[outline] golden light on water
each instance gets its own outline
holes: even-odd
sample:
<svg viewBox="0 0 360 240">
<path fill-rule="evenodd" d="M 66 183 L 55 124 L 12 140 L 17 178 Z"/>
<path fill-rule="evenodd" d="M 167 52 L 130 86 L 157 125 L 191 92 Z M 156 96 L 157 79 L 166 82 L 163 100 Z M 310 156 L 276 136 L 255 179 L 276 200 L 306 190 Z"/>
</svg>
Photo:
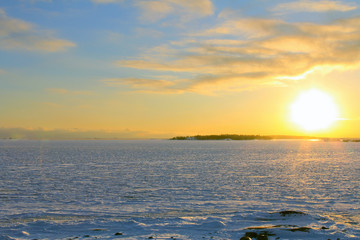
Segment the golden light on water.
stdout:
<svg viewBox="0 0 360 240">
<path fill-rule="evenodd" d="M 291 120 L 303 129 L 307 131 L 312 131 L 323 130 L 328 128 L 332 126 L 338 117 L 338 108 L 331 97 L 326 93 L 316 89 L 312 89 L 307 91 L 302 92 L 291 106 Z"/>
</svg>

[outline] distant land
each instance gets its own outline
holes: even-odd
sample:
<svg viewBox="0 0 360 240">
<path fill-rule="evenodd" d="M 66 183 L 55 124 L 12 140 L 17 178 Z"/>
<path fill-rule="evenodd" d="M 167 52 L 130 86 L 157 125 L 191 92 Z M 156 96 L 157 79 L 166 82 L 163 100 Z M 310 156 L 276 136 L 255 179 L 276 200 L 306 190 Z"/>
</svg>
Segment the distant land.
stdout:
<svg viewBox="0 0 360 240">
<path fill-rule="evenodd" d="M 282 140 L 290 139 L 288 140 L 294 139 L 292 140 L 301 139 L 309 139 L 307 140 L 315 139 L 325 141 L 333 141 L 354 142 L 360 142 L 360 139 L 340 138 L 328 138 L 309 136 L 299 136 L 277 135 L 271 135 L 267 136 L 257 135 L 247 135 L 227 134 L 223 134 L 219 135 L 206 135 L 184 136 L 177 136 L 169 139 L 172 140 L 271 140 L 284 139 Z"/>
<path fill-rule="evenodd" d="M 155 139 L 162 140 L 166 139 L 169 140 L 169 134 L 158 134 L 142 131 L 135 131 L 126 129 L 119 131 L 87 130 L 89 131 L 84 130 L 74 129 L 71 130 L 57 129 L 48 130 L 40 128 L 35 129 L 13 128 L 4 128 L 0 127 L 0 139 L 9 140 L 138 140 Z M 178 136 L 170 138 L 170 140 L 275 140 L 280 139 L 287 140 L 302 140 L 300 139 L 309 140 L 314 139 L 324 141 L 358 142 L 360 142 L 360 138 L 328 138 L 312 136 L 300 136 L 278 135 L 261 135 L 227 134 L 220 134 L 218 135 L 212 134 L 210 135 Z"/>
<path fill-rule="evenodd" d="M 73 129 L 69 130 L 61 129 L 53 129 L 48 130 L 40 128 L 35 129 L 15 128 L 0 128 L 0 139 L 7 139 L 38 140 L 121 140 L 144 139 L 154 138 L 161 139 L 168 138 L 170 135 L 163 135 L 155 136 L 143 131 L 136 131 L 125 129 L 121 131 L 115 131 L 93 130 L 85 130 Z"/>
</svg>

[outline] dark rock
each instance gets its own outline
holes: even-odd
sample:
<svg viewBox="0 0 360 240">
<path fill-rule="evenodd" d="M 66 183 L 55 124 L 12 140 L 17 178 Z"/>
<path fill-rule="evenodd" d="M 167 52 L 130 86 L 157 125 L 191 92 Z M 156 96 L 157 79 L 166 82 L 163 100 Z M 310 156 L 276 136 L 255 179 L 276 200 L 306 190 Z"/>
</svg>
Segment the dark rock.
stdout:
<svg viewBox="0 0 360 240">
<path fill-rule="evenodd" d="M 287 211 L 281 211 L 278 213 L 282 216 L 298 215 L 306 215 L 305 213 L 297 211 L 293 211 L 289 210 Z"/>
<path fill-rule="evenodd" d="M 309 232 L 311 228 L 307 227 L 298 227 L 300 228 L 287 229 L 290 231 L 294 232 L 298 231 L 303 232 Z"/>
<path fill-rule="evenodd" d="M 252 238 L 256 238 L 258 234 L 255 232 L 247 232 L 246 231 L 245 236 Z"/>
<path fill-rule="evenodd" d="M 250 237 L 246 236 L 242 237 L 241 236 L 240 240 L 252 240 Z"/>
<path fill-rule="evenodd" d="M 270 236 L 274 236 L 277 234 L 274 234 L 268 231 L 262 231 L 261 230 L 260 235 Z"/>
<path fill-rule="evenodd" d="M 324 226 L 320 228 L 323 230 L 328 229 L 330 229 Z"/>
<path fill-rule="evenodd" d="M 261 234 L 257 236 L 257 240 L 268 240 L 268 239 L 267 235 Z"/>
<path fill-rule="evenodd" d="M 90 237 L 90 235 L 85 235 L 82 237 L 86 238 Z"/>
<path fill-rule="evenodd" d="M 119 232 L 117 232 L 113 235 L 123 235 L 123 233 Z"/>
</svg>

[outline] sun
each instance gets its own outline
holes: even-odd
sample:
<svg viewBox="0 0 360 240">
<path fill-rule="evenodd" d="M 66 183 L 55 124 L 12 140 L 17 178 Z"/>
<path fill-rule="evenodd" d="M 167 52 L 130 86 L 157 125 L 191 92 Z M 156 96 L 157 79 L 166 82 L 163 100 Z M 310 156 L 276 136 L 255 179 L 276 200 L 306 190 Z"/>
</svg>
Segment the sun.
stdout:
<svg viewBox="0 0 360 240">
<path fill-rule="evenodd" d="M 302 128 L 307 131 L 314 131 L 326 129 L 330 127 L 338 118 L 338 109 L 336 105 L 328 94 L 316 89 L 312 89 L 307 91 L 302 92 L 291 106 L 291 120 Z"/>
</svg>

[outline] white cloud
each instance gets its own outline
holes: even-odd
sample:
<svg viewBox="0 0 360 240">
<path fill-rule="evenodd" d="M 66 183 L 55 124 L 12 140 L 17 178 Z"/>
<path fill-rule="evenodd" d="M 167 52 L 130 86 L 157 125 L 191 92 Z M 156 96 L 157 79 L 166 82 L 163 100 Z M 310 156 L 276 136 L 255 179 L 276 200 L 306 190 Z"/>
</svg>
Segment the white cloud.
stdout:
<svg viewBox="0 0 360 240">
<path fill-rule="evenodd" d="M 70 95 L 93 95 L 94 93 L 90 91 L 74 90 L 70 90 L 63 88 L 47 88 L 46 91 L 53 94 Z"/>
<path fill-rule="evenodd" d="M 135 32 L 138 37 L 153 38 L 160 38 L 164 36 L 164 34 L 162 32 L 147 28 L 137 28 L 136 27 Z"/>
<path fill-rule="evenodd" d="M 211 93 L 218 90 L 237 91 L 272 84 L 276 85 L 305 78 L 309 72 L 325 68 L 330 69 L 346 69 L 358 67 L 360 62 L 360 17 L 339 20 L 327 25 L 311 23 L 292 23 L 279 20 L 257 19 L 227 20 L 222 24 L 197 35 L 193 35 L 191 39 L 187 38 L 183 41 L 171 42 L 167 45 L 158 47 L 144 53 L 144 55 L 135 59 L 122 60 L 114 62 L 117 66 L 149 71 L 163 72 L 167 74 L 172 73 L 178 80 L 169 82 L 142 79 L 141 82 L 120 80 L 124 85 L 133 86 L 134 90 L 140 90 L 150 89 L 154 92 L 167 92 L 175 89 L 179 92 L 189 91 L 203 93 Z M 185 75 L 189 78 L 179 77 Z"/>
<path fill-rule="evenodd" d="M 214 8 L 211 1 L 209 0 L 196 0 L 198 1 L 190 0 L 167 0 L 170 2 L 175 5 L 181 6 L 182 7 L 186 9 L 191 11 L 196 12 L 201 16 L 203 16 L 212 15 L 214 11 Z"/>
<path fill-rule="evenodd" d="M 173 7 L 170 3 L 163 1 L 140 1 L 136 3 L 136 6 L 140 8 L 142 12 L 141 20 L 144 22 L 149 22 L 147 21 L 153 22 L 157 21 L 165 17 L 175 10 L 174 9 Z"/>
<path fill-rule="evenodd" d="M 272 9 L 272 11 L 281 13 L 294 12 L 318 12 L 335 11 L 339 11 L 344 12 L 354 10 L 358 8 L 354 2 L 344 2 L 340 1 L 324 0 L 316 1 L 304 0 L 300 0 L 298 1 L 288 2 L 280 4 L 276 6 Z"/>
<path fill-rule="evenodd" d="M 163 79 L 158 79 L 136 78 L 109 78 L 111 79 L 107 79 L 101 80 L 108 86 L 113 86 L 111 87 L 122 86 L 127 86 L 131 88 L 131 89 L 139 92 L 158 93 L 179 93 L 184 91 L 176 85 L 180 84 L 178 83 L 183 83 L 184 81 L 185 80 Z"/>
<path fill-rule="evenodd" d="M 52 0 L 31 0 L 29 1 L 33 3 L 38 2 L 52 2 Z"/>
<path fill-rule="evenodd" d="M 53 36 L 49 31 L 38 29 L 38 27 L 33 24 L 24 21 L 19 19 L 12 18 L 7 16 L 4 10 L 0 9 L 0 48 L 7 49 L 23 50 L 32 51 L 54 52 L 63 51 L 71 47 L 77 46 L 76 44 L 70 41 L 64 39 L 60 39 Z"/>
<path fill-rule="evenodd" d="M 1 9 L 0 10 L 0 35 L 1 37 L 5 37 L 12 34 L 20 33 L 24 32 L 29 31 L 33 28 L 33 25 L 24 21 L 17 19 L 7 17 L 5 11 Z"/>
<path fill-rule="evenodd" d="M 244 18 L 242 19 L 228 20 L 212 28 L 192 35 L 197 36 L 201 36 L 224 35 L 230 35 L 243 36 L 246 38 L 254 38 L 265 37 L 273 34 L 279 32 L 278 27 L 286 27 L 288 24 L 280 20 L 271 19 L 253 18 Z"/>
<path fill-rule="evenodd" d="M 145 23 L 150 22 L 155 22 L 170 16 L 175 16 L 181 20 L 181 22 L 185 22 L 190 20 L 196 18 L 212 15 L 214 12 L 214 8 L 211 0 L 148 0 L 140 0 L 136 1 L 128 1 L 133 3 L 137 7 L 141 10 L 141 14 L 139 18 Z M 98 4 L 102 4 L 119 3 L 126 1 L 124 0 L 90 0 L 93 2 Z"/>
<path fill-rule="evenodd" d="M 123 0 L 91 0 L 92 2 L 102 4 L 115 3 L 119 3 L 125 1 Z"/>
</svg>

